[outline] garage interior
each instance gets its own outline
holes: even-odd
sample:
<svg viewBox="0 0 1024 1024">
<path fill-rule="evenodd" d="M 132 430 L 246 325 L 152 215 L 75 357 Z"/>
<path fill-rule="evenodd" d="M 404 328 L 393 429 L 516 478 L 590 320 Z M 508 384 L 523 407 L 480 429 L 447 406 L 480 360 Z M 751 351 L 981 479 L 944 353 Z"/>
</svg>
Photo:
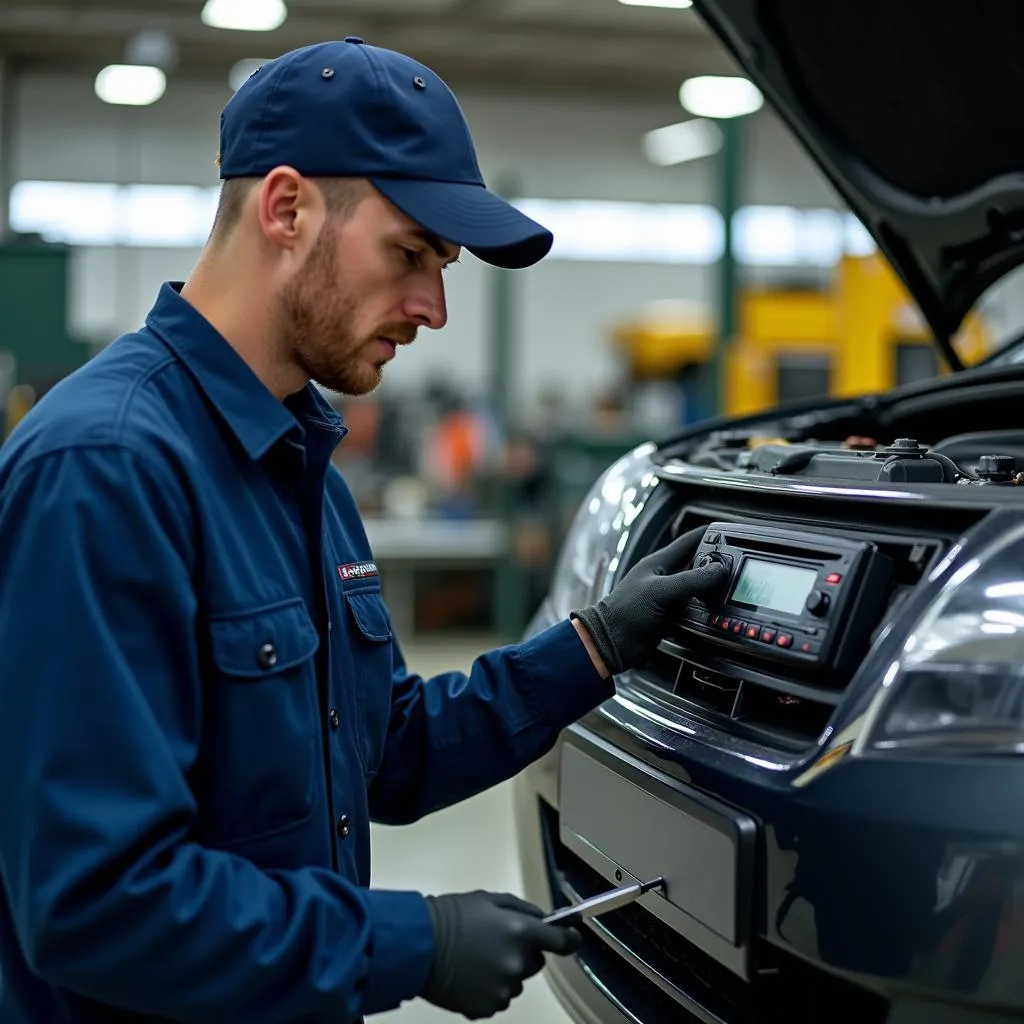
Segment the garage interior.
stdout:
<svg viewBox="0 0 1024 1024">
<path fill-rule="evenodd" d="M 0 441 L 58 381 L 144 319 L 162 282 L 187 277 L 209 232 L 219 187 L 215 163 L 219 110 L 259 63 L 311 42 L 352 36 L 414 56 L 447 80 L 467 114 L 488 185 L 555 230 L 555 248 L 543 264 L 514 276 L 467 257 L 447 275 L 449 324 L 400 353 L 377 392 L 357 400 L 328 394 L 350 429 L 334 460 L 355 494 L 382 572 L 385 597 L 410 666 L 423 675 L 469 665 L 476 654 L 520 637 L 548 589 L 559 549 L 581 500 L 603 467 L 641 442 L 717 415 L 750 415 L 782 402 L 881 391 L 946 373 L 924 320 L 874 244 L 761 95 L 740 94 L 739 114 L 684 87 L 707 78 L 751 84 L 685 0 L 248 0 L 249 28 L 218 28 L 200 0 L 0 0 Z M 374 826 L 374 886 L 435 892 L 476 889 L 521 891 L 509 785 L 405 828 Z M 1015 273 L 984 296 L 956 339 L 965 361 L 980 361 L 1024 319 L 1024 284 Z M 501 1019 L 509 1024 L 565 1024 L 568 1019 L 540 976 Z M 382 1018 L 400 1024 L 439 1024 L 451 1016 L 418 1001 Z M 120 95 L 109 92 L 109 68 L 149 69 Z"/>
</svg>

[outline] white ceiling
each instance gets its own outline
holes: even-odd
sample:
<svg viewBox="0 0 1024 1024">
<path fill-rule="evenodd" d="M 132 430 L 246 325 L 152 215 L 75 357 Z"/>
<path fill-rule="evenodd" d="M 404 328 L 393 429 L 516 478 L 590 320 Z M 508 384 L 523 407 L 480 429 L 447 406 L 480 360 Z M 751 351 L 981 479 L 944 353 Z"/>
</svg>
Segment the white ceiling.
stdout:
<svg viewBox="0 0 1024 1024">
<path fill-rule="evenodd" d="M 138 31 L 148 27 L 166 29 L 177 41 L 179 74 L 224 77 L 234 61 L 247 57 L 266 58 L 310 42 L 352 35 L 412 54 L 454 84 L 469 83 L 506 87 L 617 93 L 632 91 L 663 93 L 676 88 L 684 76 L 729 71 L 732 64 L 691 11 L 626 6 L 615 0 L 288 0 L 290 15 L 282 27 L 273 33 L 224 32 L 206 27 L 199 18 L 204 0 L 0 0 L 0 52 L 12 65 L 93 71 L 124 58 L 125 43 Z"/>
</svg>

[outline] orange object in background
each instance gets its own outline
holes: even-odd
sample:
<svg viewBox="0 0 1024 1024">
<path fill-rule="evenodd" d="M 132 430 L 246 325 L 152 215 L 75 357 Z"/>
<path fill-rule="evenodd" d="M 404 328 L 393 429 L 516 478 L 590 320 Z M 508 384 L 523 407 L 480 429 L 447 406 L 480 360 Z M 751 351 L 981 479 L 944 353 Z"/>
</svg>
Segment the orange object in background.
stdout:
<svg viewBox="0 0 1024 1024">
<path fill-rule="evenodd" d="M 444 415 L 435 428 L 428 443 L 427 464 L 431 482 L 443 492 L 449 494 L 464 494 L 470 489 L 475 478 L 485 461 L 487 450 L 486 428 L 481 418 L 469 409 L 458 409 Z"/>
</svg>

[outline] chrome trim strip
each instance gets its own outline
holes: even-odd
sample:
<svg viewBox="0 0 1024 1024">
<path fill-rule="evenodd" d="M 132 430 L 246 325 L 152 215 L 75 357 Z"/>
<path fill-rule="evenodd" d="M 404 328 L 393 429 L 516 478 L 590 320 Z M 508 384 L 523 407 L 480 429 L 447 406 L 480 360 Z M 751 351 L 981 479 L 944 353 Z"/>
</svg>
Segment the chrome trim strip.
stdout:
<svg viewBox="0 0 1024 1024">
<path fill-rule="evenodd" d="M 699 742 L 720 754 L 732 757 L 758 768 L 779 772 L 789 771 L 816 753 L 816 748 L 812 745 L 806 751 L 790 753 L 774 750 L 720 729 L 708 725 L 693 717 L 674 717 L 659 713 L 659 705 L 654 696 L 632 687 L 623 685 L 610 703 L 606 703 L 596 710 L 599 715 L 648 745 L 670 751 L 675 747 L 664 738 L 643 730 L 639 722 L 631 721 L 616 713 L 617 707 L 641 720 L 664 730 L 668 735 L 683 736 L 694 742 Z M 676 715 L 682 714 L 674 709 Z"/>
</svg>

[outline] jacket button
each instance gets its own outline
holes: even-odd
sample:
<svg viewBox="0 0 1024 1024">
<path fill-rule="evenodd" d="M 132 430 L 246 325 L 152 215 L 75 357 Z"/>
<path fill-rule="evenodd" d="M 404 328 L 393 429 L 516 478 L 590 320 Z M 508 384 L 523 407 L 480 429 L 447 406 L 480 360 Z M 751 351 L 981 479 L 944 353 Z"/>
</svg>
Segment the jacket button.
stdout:
<svg viewBox="0 0 1024 1024">
<path fill-rule="evenodd" d="M 333 730 L 337 730 L 340 725 L 340 717 L 337 708 L 331 707 L 328 715 L 330 727 Z"/>
<path fill-rule="evenodd" d="M 337 834 L 340 838 L 345 839 L 348 837 L 351 831 L 351 824 L 349 816 L 343 813 L 338 819 L 336 825 Z"/>
<path fill-rule="evenodd" d="M 259 649 L 257 656 L 259 666 L 265 670 L 273 668 L 277 664 L 278 656 L 276 648 L 273 644 L 268 642 L 263 644 Z"/>
</svg>

